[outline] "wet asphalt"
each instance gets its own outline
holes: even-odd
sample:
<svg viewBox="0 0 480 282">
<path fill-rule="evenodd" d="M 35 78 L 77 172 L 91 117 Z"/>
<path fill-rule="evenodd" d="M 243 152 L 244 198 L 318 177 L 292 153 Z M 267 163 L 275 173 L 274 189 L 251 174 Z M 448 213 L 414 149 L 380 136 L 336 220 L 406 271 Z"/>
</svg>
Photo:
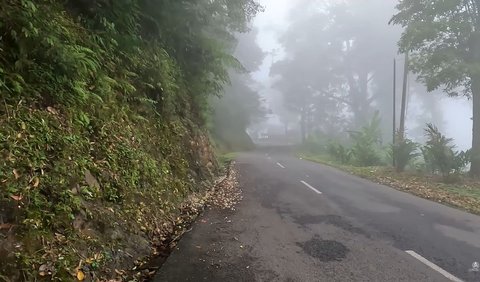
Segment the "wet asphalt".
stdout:
<svg viewBox="0 0 480 282">
<path fill-rule="evenodd" d="M 177 248 L 159 271 L 154 281 L 452 281 L 405 252 L 411 250 L 463 281 L 480 281 L 480 273 L 472 270 L 472 263 L 480 260 L 480 217 L 370 182 L 326 166 L 299 159 L 285 151 L 264 149 L 260 151 L 240 154 L 236 161 L 236 168 L 239 173 L 239 182 L 244 198 L 234 211 L 209 210 L 204 213 L 180 242 Z"/>
</svg>

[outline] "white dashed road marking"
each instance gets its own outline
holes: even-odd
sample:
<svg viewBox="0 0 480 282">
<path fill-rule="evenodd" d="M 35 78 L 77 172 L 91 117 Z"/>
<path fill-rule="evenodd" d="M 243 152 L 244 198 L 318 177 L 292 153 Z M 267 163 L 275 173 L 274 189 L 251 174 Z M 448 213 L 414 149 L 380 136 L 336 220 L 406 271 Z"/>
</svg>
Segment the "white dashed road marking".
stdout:
<svg viewBox="0 0 480 282">
<path fill-rule="evenodd" d="M 323 193 L 319 191 L 315 188 L 306 182 L 304 181 L 300 181 L 300 182 L 312 190 L 318 194 L 322 194 Z"/>
<path fill-rule="evenodd" d="M 276 164 L 280 167 L 284 169 L 287 168 L 281 164 L 277 162 Z"/>
<path fill-rule="evenodd" d="M 431 268 L 441 274 L 448 279 L 455 282 L 463 282 L 463 281 L 451 274 L 446 271 L 435 264 L 431 262 L 417 253 L 411 250 L 404 251 Z"/>
</svg>

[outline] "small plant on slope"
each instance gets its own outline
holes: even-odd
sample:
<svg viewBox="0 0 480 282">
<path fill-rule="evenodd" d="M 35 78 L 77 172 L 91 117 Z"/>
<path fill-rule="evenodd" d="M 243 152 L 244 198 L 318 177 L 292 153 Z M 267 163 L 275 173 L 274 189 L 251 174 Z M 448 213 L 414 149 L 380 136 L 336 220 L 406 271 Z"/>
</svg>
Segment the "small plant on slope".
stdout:
<svg viewBox="0 0 480 282">
<path fill-rule="evenodd" d="M 378 111 L 373 117 L 369 124 L 362 127 L 360 131 L 355 132 L 351 132 L 351 136 L 354 143 L 352 150 L 352 154 L 354 158 L 356 165 L 363 166 L 371 166 L 378 165 L 381 160 L 378 150 L 380 143 L 380 138 L 381 134 L 380 129 L 380 120 Z"/>
<path fill-rule="evenodd" d="M 329 155 L 342 164 L 349 164 L 352 158 L 352 151 L 341 144 L 333 142 L 330 142 L 327 146 L 327 151 Z"/>
<path fill-rule="evenodd" d="M 468 152 L 459 152 L 455 151 L 455 145 L 452 144 L 453 140 L 452 138 L 448 138 L 441 133 L 436 126 L 428 123 L 425 132 L 428 140 L 422 150 L 426 165 L 428 166 L 433 173 L 439 173 L 443 176 L 444 180 L 449 182 L 452 181 L 452 174 L 456 176 L 465 168 L 469 161 Z"/>
<path fill-rule="evenodd" d="M 407 138 L 401 138 L 398 132 L 397 135 L 395 144 L 392 144 L 389 153 L 391 158 L 395 160 L 395 168 L 397 172 L 403 172 L 408 164 L 414 159 L 420 155 L 418 151 L 418 144 Z"/>
</svg>

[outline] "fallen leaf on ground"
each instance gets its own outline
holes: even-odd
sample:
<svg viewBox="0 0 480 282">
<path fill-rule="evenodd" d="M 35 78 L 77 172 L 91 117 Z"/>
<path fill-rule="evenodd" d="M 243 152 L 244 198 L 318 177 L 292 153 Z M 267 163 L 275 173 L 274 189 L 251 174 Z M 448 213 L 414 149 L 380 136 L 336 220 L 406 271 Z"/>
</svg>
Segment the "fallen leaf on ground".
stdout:
<svg viewBox="0 0 480 282">
<path fill-rule="evenodd" d="M 14 226 L 11 224 L 6 223 L 4 224 L 0 224 L 0 230 L 5 229 L 9 229 Z"/>
<path fill-rule="evenodd" d="M 82 270 L 78 270 L 76 276 L 79 281 L 83 281 L 85 279 L 85 275 L 83 271 Z"/>
<path fill-rule="evenodd" d="M 15 169 L 14 168 L 13 173 L 15 177 L 15 179 L 17 179 L 21 176 L 20 175 L 17 169 Z"/>
<path fill-rule="evenodd" d="M 55 238 L 59 241 L 61 242 L 66 240 L 66 237 L 63 235 L 59 233 L 55 233 Z"/>
<path fill-rule="evenodd" d="M 16 201 L 21 201 L 23 198 L 23 196 L 19 195 L 11 195 L 11 198 Z"/>
<path fill-rule="evenodd" d="M 58 114 L 58 111 L 52 107 L 48 106 L 50 107 L 47 107 L 47 111 L 52 114 L 54 115 Z"/>
<path fill-rule="evenodd" d="M 126 273 L 124 272 L 126 271 L 122 270 L 115 269 L 115 273 L 117 273 L 119 275 L 123 275 Z"/>
<path fill-rule="evenodd" d="M 34 177 L 36 178 L 33 178 L 32 183 L 34 184 L 32 184 L 34 188 L 37 188 L 39 185 L 40 181 L 38 177 Z"/>
</svg>

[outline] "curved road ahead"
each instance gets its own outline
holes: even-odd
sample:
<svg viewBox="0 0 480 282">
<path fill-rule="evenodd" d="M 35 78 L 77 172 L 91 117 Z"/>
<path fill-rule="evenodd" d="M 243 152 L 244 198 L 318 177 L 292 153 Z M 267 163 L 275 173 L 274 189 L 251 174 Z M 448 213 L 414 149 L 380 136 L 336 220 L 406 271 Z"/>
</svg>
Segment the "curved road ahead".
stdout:
<svg viewBox="0 0 480 282">
<path fill-rule="evenodd" d="M 472 263 L 480 260 L 480 217 L 426 200 L 353 176 L 330 167 L 298 159 L 290 154 L 272 150 L 240 154 L 236 164 L 244 198 L 235 211 L 207 211 L 181 241 L 177 249 L 160 270 L 154 281 L 480 281 L 480 273 L 472 268 Z"/>
</svg>

